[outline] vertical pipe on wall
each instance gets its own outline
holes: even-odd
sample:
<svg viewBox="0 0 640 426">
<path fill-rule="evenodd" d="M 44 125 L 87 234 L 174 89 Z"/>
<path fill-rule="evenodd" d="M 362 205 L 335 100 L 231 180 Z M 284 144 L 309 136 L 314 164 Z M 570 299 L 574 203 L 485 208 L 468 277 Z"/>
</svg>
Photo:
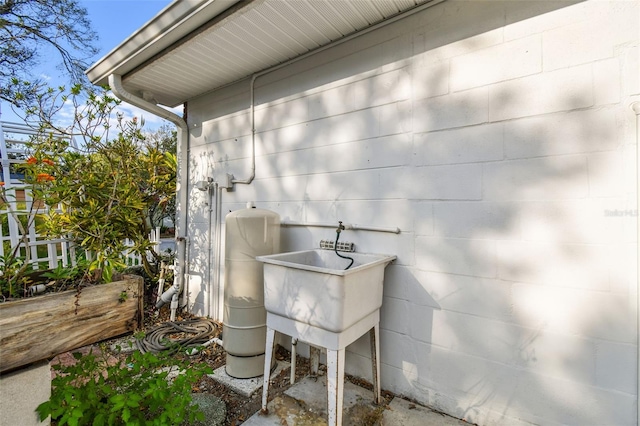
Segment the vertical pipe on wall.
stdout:
<svg viewBox="0 0 640 426">
<path fill-rule="evenodd" d="M 209 292 L 205 309 L 208 316 L 215 320 L 219 320 L 222 306 L 222 301 L 220 283 L 221 271 L 221 229 L 222 213 L 221 209 L 222 197 L 222 187 L 215 181 L 210 183 L 210 194 L 208 253 L 207 274 L 207 281 L 209 284 Z M 213 220 L 211 217 L 213 213 Z"/>
<path fill-rule="evenodd" d="M 221 225 L 221 206 L 220 206 L 222 198 L 221 189 L 218 183 L 213 182 L 212 185 L 213 190 L 211 199 L 213 200 L 210 211 L 213 209 L 213 222 L 209 221 L 209 229 L 210 235 L 213 234 L 213 238 L 209 237 L 209 251 L 212 252 L 213 259 L 209 258 L 208 277 L 208 281 L 210 288 L 207 311 L 210 318 L 215 319 L 219 319 L 221 301 L 220 292 L 220 247 L 221 237 L 220 233 Z M 212 272 L 211 264 L 215 267 L 214 272 Z"/>
<path fill-rule="evenodd" d="M 213 216 L 215 209 L 214 202 L 216 189 L 214 184 L 210 183 L 207 187 L 207 196 L 208 198 L 207 202 L 209 207 L 208 212 L 208 216 L 207 239 L 208 243 L 207 256 L 206 281 L 209 285 L 208 300 L 204 307 L 204 313 L 206 317 L 214 318 L 211 313 L 213 304 L 213 287 L 210 283 L 212 274 L 211 269 L 211 265 L 215 263 L 215 259 L 212 259 L 213 247 L 212 239 L 213 237 L 212 226 L 214 222 Z"/>
<path fill-rule="evenodd" d="M 232 177 L 231 184 L 250 184 L 255 177 L 256 162 L 255 153 L 255 137 L 256 133 L 255 112 L 255 82 L 257 78 L 273 72 L 329 49 L 376 30 L 443 2 L 447 0 L 432 0 L 418 5 L 413 8 L 390 17 L 378 23 L 334 41 L 303 54 L 253 74 L 250 81 L 250 120 L 251 130 L 252 156 L 251 172 L 249 177 L 245 179 L 236 179 Z"/>
<path fill-rule="evenodd" d="M 222 192 L 220 187 L 218 186 L 216 206 L 217 204 L 216 239 L 216 244 L 215 251 L 217 258 L 217 264 L 215 284 L 216 283 L 215 289 L 217 296 L 217 304 L 215 305 L 216 311 L 216 319 L 221 319 L 220 313 L 222 312 L 223 298 L 222 294 L 223 290 L 220 284 L 221 280 L 221 251 L 222 233 L 221 235 L 222 227 Z"/>
<path fill-rule="evenodd" d="M 637 262 L 636 266 L 637 270 L 637 352 L 637 423 L 640 425 L 640 101 L 636 101 L 631 104 L 631 108 L 634 112 L 636 116 L 635 124 L 636 144 L 636 186 L 637 194 L 636 207 L 637 233 L 636 237 L 637 253 Z"/>
<path fill-rule="evenodd" d="M 207 253 L 206 282 L 209 283 L 208 299 L 204 307 L 204 313 L 206 317 L 213 318 L 212 312 L 213 300 L 213 287 L 211 284 L 211 275 L 212 277 L 211 266 L 215 263 L 215 258 L 212 259 L 213 251 L 212 237 L 213 239 L 214 237 L 212 230 L 213 223 L 215 223 L 212 217 L 215 210 L 214 204 L 215 196 L 215 184 L 210 184 L 207 189 L 208 201 L 207 200 L 209 206 L 208 213 L 207 240 L 208 244 Z"/>
</svg>

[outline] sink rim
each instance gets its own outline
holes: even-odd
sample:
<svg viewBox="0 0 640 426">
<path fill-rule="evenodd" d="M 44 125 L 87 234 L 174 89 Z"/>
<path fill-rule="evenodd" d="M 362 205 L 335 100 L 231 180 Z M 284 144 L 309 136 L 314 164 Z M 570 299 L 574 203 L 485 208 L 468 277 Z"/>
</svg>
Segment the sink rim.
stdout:
<svg viewBox="0 0 640 426">
<path fill-rule="evenodd" d="M 343 276 L 347 275 L 382 264 L 387 264 L 397 259 L 396 255 L 383 254 L 379 253 L 343 252 L 344 256 L 359 255 L 376 257 L 373 261 L 356 266 L 347 270 L 342 270 L 326 268 L 298 263 L 281 259 L 282 257 L 307 253 L 314 252 L 318 253 L 329 252 L 333 251 L 317 248 L 269 255 L 257 256 L 256 260 L 264 263 L 296 269 L 334 275 Z"/>
</svg>

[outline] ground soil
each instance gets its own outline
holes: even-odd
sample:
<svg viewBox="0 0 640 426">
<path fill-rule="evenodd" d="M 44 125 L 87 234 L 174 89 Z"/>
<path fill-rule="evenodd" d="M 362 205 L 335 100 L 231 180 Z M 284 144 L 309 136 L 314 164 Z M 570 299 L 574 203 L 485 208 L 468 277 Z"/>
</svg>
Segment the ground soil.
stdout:
<svg viewBox="0 0 640 426">
<path fill-rule="evenodd" d="M 226 405 L 226 415 L 225 426 L 237 426 L 243 423 L 261 408 L 262 391 L 255 392 L 250 398 L 235 392 L 227 386 L 216 381 L 205 375 L 193 388 L 194 392 L 212 394 L 223 400 Z M 196 355 L 189 358 L 192 363 L 205 363 L 214 370 L 224 365 L 226 356 L 222 347 L 214 344 L 206 348 Z M 115 363 L 125 358 L 126 354 L 113 350 L 113 346 L 127 347 L 133 336 L 129 335 L 113 339 L 78 350 L 87 354 L 90 350 L 108 350 L 110 359 Z M 283 392 L 290 387 L 290 369 L 284 369 L 278 376 L 273 378 L 269 388 L 269 401 L 282 396 Z M 169 320 L 168 311 L 164 308 L 158 316 L 152 311 L 145 312 L 145 332 L 153 327 Z M 296 382 L 309 374 L 309 359 L 298 356 L 296 360 Z M 291 362 L 291 353 L 278 345 L 275 352 L 276 359 Z M 74 359 L 70 352 L 58 356 L 52 360 L 52 364 L 61 363 L 73 363 Z M 372 389 L 372 384 L 346 374 L 346 379 L 358 385 L 368 389 Z M 177 321 L 196 318 L 188 314 L 181 314 L 176 317 Z M 383 392 L 383 396 L 387 403 L 394 397 L 391 393 Z M 322 364 L 319 369 L 324 370 Z M 172 338 L 181 338 L 172 336 Z"/>
</svg>

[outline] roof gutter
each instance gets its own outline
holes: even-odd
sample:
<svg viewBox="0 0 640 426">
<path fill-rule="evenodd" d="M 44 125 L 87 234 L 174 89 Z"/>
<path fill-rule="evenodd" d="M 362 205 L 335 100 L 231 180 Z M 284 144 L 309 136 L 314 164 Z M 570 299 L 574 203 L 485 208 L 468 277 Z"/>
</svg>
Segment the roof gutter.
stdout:
<svg viewBox="0 0 640 426">
<path fill-rule="evenodd" d="M 188 195 L 187 191 L 188 181 L 188 147 L 189 135 L 188 126 L 185 120 L 176 114 L 144 99 L 134 95 L 124 89 L 121 74 L 110 74 L 108 78 L 110 88 L 118 98 L 146 111 L 169 121 L 178 127 L 177 140 L 178 172 L 179 179 L 176 188 L 178 219 L 176 226 L 177 258 L 174 285 L 164 294 L 163 302 L 171 301 L 171 320 L 175 320 L 175 311 L 178 306 L 178 297 L 185 285 L 188 270 L 186 253 L 188 241 L 187 234 L 187 227 Z"/>
<path fill-rule="evenodd" d="M 108 80 L 110 88 L 118 98 L 144 110 L 169 121 L 176 125 L 181 131 L 188 135 L 188 127 L 186 122 L 183 118 L 172 112 L 155 104 L 126 91 L 122 84 L 122 76 L 118 74 L 110 74 Z"/>
<path fill-rule="evenodd" d="M 187 1 L 173 1 L 153 18 L 84 72 L 92 83 L 98 85 L 105 85 L 110 74 L 125 75 L 160 54 L 174 47 L 191 36 L 199 29 L 206 28 L 215 18 L 232 14 L 249 0 L 191 0 Z"/>
</svg>

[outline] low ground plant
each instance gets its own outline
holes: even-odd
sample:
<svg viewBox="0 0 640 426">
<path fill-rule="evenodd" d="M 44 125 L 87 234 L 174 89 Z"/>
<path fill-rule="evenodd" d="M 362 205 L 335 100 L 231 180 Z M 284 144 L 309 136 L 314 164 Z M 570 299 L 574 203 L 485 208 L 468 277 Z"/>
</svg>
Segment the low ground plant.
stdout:
<svg viewBox="0 0 640 426">
<path fill-rule="evenodd" d="M 100 354 L 90 353 L 86 355 L 79 353 L 72 354 L 77 361 L 72 365 L 55 365 L 56 376 L 52 381 L 52 393 L 50 399 L 39 406 L 36 411 L 42 421 L 51 415 L 52 421 L 59 426 L 68 425 L 72 426 L 87 425 L 172 425 L 191 424 L 197 420 L 204 421 L 204 416 L 197 405 L 192 405 L 192 388 L 204 374 L 212 373 L 210 368 L 204 365 L 191 364 L 187 361 L 161 354 L 133 352 L 123 361 L 110 360 L 104 349 Z M 172 373 L 180 372 L 174 378 Z"/>
</svg>

